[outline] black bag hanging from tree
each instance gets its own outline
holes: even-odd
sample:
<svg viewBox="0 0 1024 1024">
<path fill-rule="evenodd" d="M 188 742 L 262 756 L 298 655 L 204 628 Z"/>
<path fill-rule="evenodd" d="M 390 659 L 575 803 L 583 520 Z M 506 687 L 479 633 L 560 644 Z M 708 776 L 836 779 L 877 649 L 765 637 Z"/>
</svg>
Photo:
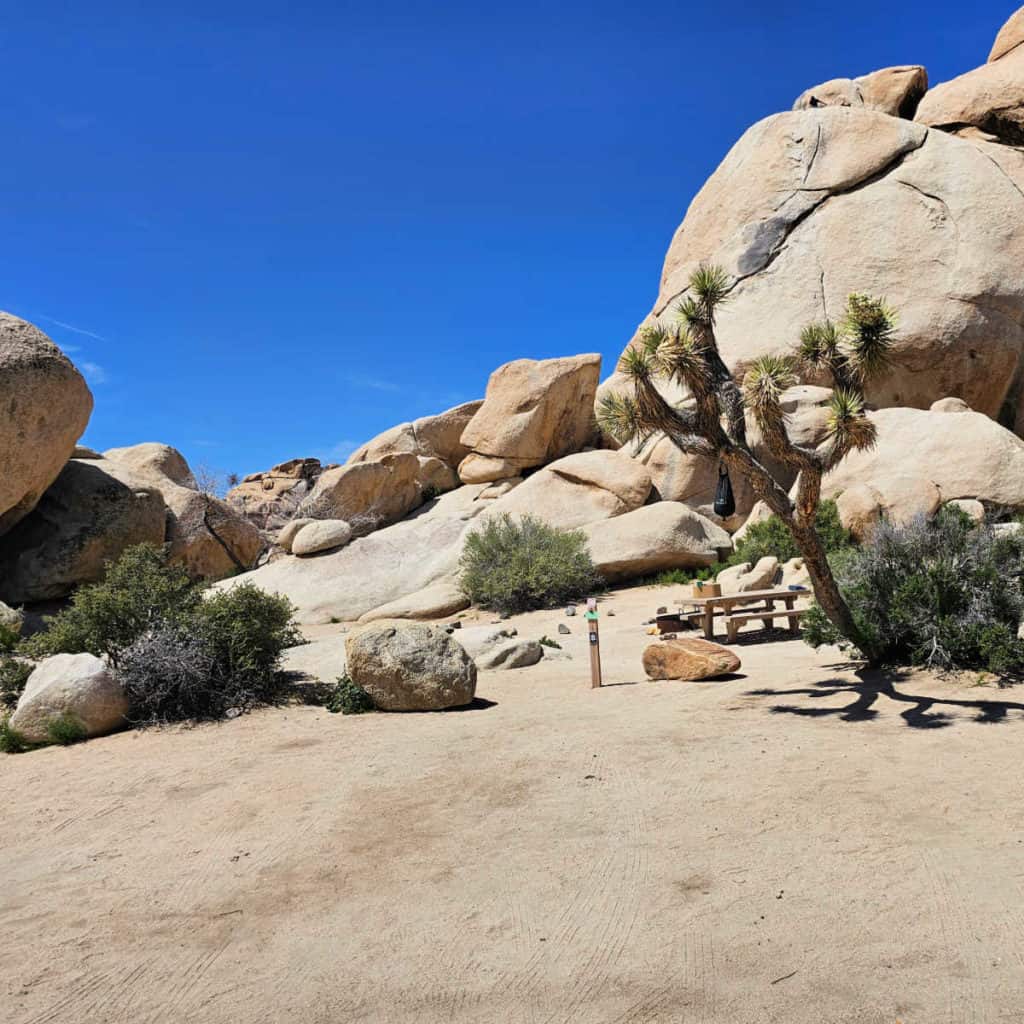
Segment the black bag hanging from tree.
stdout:
<svg viewBox="0 0 1024 1024">
<path fill-rule="evenodd" d="M 721 462 L 719 468 L 719 476 L 714 505 L 714 511 L 716 515 L 724 519 L 734 515 L 736 509 L 734 496 L 728 471 Z"/>
</svg>

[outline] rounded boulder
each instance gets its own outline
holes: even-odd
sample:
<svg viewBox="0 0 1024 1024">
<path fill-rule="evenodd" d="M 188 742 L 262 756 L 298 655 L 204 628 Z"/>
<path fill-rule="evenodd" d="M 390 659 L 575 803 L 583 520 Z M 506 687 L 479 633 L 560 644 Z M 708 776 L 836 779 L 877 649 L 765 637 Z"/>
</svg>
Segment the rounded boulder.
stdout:
<svg viewBox="0 0 1024 1024">
<path fill-rule="evenodd" d="M 43 332 L 25 321 L 6 313 L 0 313 L 0 535 L 6 533 L 32 510 L 72 456 L 77 441 L 87 426 L 93 404 L 92 396 L 84 380 L 71 362 Z"/>
<path fill-rule="evenodd" d="M 368 692 L 378 709 L 388 711 L 415 711 L 438 710 L 467 705 L 474 699 L 477 677 L 476 666 L 463 647 L 441 629 L 418 623 L 370 624 L 349 635 L 345 643 L 347 669 L 351 679 Z"/>
</svg>

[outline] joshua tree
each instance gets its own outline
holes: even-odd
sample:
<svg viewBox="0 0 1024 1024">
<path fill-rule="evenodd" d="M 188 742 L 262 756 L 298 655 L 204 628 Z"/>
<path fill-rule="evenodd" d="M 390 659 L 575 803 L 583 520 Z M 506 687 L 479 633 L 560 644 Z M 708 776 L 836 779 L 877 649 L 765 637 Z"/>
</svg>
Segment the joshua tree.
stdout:
<svg viewBox="0 0 1024 1024">
<path fill-rule="evenodd" d="M 843 635 L 852 641 L 870 663 L 877 653 L 861 634 L 836 584 L 815 526 L 823 476 L 854 449 L 870 449 L 876 441 L 875 427 L 865 414 L 863 391 L 866 382 L 889 363 L 895 315 L 882 301 L 860 294 L 850 295 L 842 323 L 822 322 L 804 327 L 797 351 L 790 357 L 764 356 L 750 366 L 740 387 L 722 360 L 715 336 L 715 313 L 730 291 L 729 277 L 720 267 L 700 266 L 691 277 L 687 297 L 679 304 L 677 326 L 648 325 L 620 361 L 619 370 L 633 382 L 633 395 L 611 394 L 602 399 L 599 417 L 603 429 L 622 443 L 645 440 L 656 432 L 665 432 L 683 452 L 721 461 L 731 471 L 745 477 L 754 491 L 786 525 L 803 555 L 818 603 Z M 783 391 L 798 382 L 798 368 L 830 372 L 834 386 L 826 440 L 816 448 L 797 445 L 788 437 L 780 401 Z M 798 472 L 794 499 L 754 455 L 746 439 L 745 410 L 751 410 L 770 455 Z M 688 389 L 693 401 L 676 408 L 668 403 L 654 385 L 657 378 L 672 380 Z"/>
</svg>

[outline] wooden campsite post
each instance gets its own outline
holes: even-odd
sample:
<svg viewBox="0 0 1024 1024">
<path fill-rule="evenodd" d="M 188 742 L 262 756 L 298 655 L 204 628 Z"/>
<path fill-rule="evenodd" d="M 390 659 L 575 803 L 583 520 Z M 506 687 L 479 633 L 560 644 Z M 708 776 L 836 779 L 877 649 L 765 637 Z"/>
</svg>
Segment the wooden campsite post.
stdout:
<svg viewBox="0 0 1024 1024">
<path fill-rule="evenodd" d="M 587 609 L 585 616 L 588 626 L 588 634 L 590 653 L 591 681 L 591 688 L 599 688 L 602 684 L 597 604 L 596 599 L 590 598 L 587 602 Z"/>
</svg>

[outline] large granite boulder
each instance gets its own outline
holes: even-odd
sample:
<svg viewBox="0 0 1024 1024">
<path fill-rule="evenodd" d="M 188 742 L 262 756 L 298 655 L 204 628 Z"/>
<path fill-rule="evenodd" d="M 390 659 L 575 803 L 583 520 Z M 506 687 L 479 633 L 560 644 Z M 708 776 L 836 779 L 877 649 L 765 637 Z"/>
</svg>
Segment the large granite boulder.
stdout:
<svg viewBox="0 0 1024 1024">
<path fill-rule="evenodd" d="M 103 660 L 91 654 L 57 654 L 42 662 L 28 679 L 9 724 L 30 742 L 41 743 L 49 741 L 48 728 L 53 721 L 62 717 L 73 718 L 82 728 L 86 738 L 104 735 L 124 726 L 129 707 L 124 691 L 116 677 Z"/>
<path fill-rule="evenodd" d="M 482 399 L 462 404 L 439 414 L 425 417 L 390 428 L 357 449 L 347 460 L 347 464 L 378 460 L 387 455 L 402 453 L 407 453 L 439 459 L 452 467 L 457 467 L 469 453 L 469 449 L 461 441 L 462 435 L 471 420 L 482 405 Z"/>
<path fill-rule="evenodd" d="M 459 475 L 464 483 L 482 483 L 519 475 L 521 471 L 542 465 L 583 448 L 594 434 L 593 404 L 600 373 L 600 357 L 597 353 L 537 361 L 524 358 L 505 364 L 490 376 L 483 403 L 463 432 L 461 442 L 470 452 L 459 465 Z"/>
<path fill-rule="evenodd" d="M 841 316 L 848 295 L 855 290 L 883 296 L 900 312 L 895 367 L 869 388 L 868 399 L 878 405 L 928 407 L 935 399 L 954 394 L 1010 427 L 1021 428 L 1021 389 L 1024 379 L 1024 277 L 1019 270 L 1024 243 L 1024 156 L 1007 147 L 967 140 L 864 108 L 824 107 L 774 115 L 749 128 L 696 196 L 666 255 L 660 291 L 651 316 L 670 323 L 693 270 L 702 262 L 721 264 L 736 283 L 718 316 L 717 333 L 724 360 L 737 372 L 762 354 L 791 352 L 805 323 Z"/>
<path fill-rule="evenodd" d="M 954 407 L 949 412 L 901 408 L 883 409 L 869 414 L 876 426 L 878 439 L 874 450 L 853 452 L 823 479 L 822 496 L 837 499 L 840 517 L 846 527 L 859 536 L 865 536 L 880 515 L 902 522 L 918 514 L 932 514 L 944 503 L 960 499 L 974 499 L 995 510 L 1024 509 L 1024 441 L 986 416 Z"/>
<path fill-rule="evenodd" d="M 6 533 L 31 511 L 71 457 L 77 441 L 87 425 L 93 406 L 92 396 L 83 378 L 56 345 L 36 327 L 7 313 L 0 313 L 0 535 Z"/>
<path fill-rule="evenodd" d="M 418 623 L 382 623 L 363 626 L 347 636 L 345 644 L 347 670 L 351 680 L 369 693 L 378 709 L 386 711 L 422 711 L 464 706 L 474 700 L 477 677 L 477 667 L 464 649 L 442 629 Z"/>
<path fill-rule="evenodd" d="M 291 540 L 290 551 L 297 556 L 307 556 L 342 547 L 352 539 L 352 530 L 349 524 L 343 520 L 312 520 L 301 528 Z"/>
<path fill-rule="evenodd" d="M 732 547 L 729 535 L 713 522 L 679 502 L 664 501 L 642 507 L 613 518 L 587 524 L 583 529 L 590 555 L 598 572 L 609 581 L 636 578 L 672 568 L 696 568 L 713 564 Z"/>
<path fill-rule="evenodd" d="M 0 539 L 0 600 L 16 604 L 67 597 L 78 584 L 98 581 L 103 576 L 106 562 L 117 558 L 128 546 L 146 542 L 160 546 L 165 540 L 166 505 L 158 488 L 111 460 L 73 460 L 68 462 L 32 512 Z"/>
<path fill-rule="evenodd" d="M 1024 43 L 1024 7 L 1020 7 L 1003 26 L 998 34 L 988 58 L 989 63 L 998 60 L 1019 47 Z"/>
<path fill-rule="evenodd" d="M 644 504 L 651 491 L 651 477 L 646 468 L 622 451 L 594 450 L 564 457 L 536 472 L 515 488 L 488 504 L 485 517 L 510 515 L 514 518 L 530 515 L 554 527 L 568 529 L 631 512 Z"/>
<path fill-rule="evenodd" d="M 265 543 L 258 528 L 234 507 L 210 494 L 200 491 L 185 459 L 175 448 L 158 443 L 143 443 L 137 445 L 106 450 L 101 465 L 120 467 L 160 493 L 168 510 L 165 537 L 171 562 L 184 565 L 195 578 L 220 579 L 232 573 L 252 568 Z"/>
<path fill-rule="evenodd" d="M 927 125 L 949 131 L 990 138 L 1012 146 L 1024 145 L 1024 49 L 1020 45 L 1024 32 L 1024 17 L 1019 9 L 999 33 L 987 63 L 950 81 L 937 85 L 924 96 L 917 110 L 916 120 Z"/>
<path fill-rule="evenodd" d="M 298 508 L 297 516 L 324 519 L 339 519 L 348 522 L 355 536 L 362 536 L 397 522 L 423 502 L 423 490 L 420 481 L 421 466 L 416 454 L 398 453 L 385 456 L 379 460 L 354 463 L 324 471 L 309 495 Z"/>
<path fill-rule="evenodd" d="M 795 102 L 793 109 L 799 110 L 830 106 L 860 107 L 897 117 L 912 119 L 922 98 L 928 89 L 928 76 L 925 68 L 919 65 L 906 65 L 886 68 L 854 79 L 844 78 L 830 80 L 805 91 Z"/>
</svg>

